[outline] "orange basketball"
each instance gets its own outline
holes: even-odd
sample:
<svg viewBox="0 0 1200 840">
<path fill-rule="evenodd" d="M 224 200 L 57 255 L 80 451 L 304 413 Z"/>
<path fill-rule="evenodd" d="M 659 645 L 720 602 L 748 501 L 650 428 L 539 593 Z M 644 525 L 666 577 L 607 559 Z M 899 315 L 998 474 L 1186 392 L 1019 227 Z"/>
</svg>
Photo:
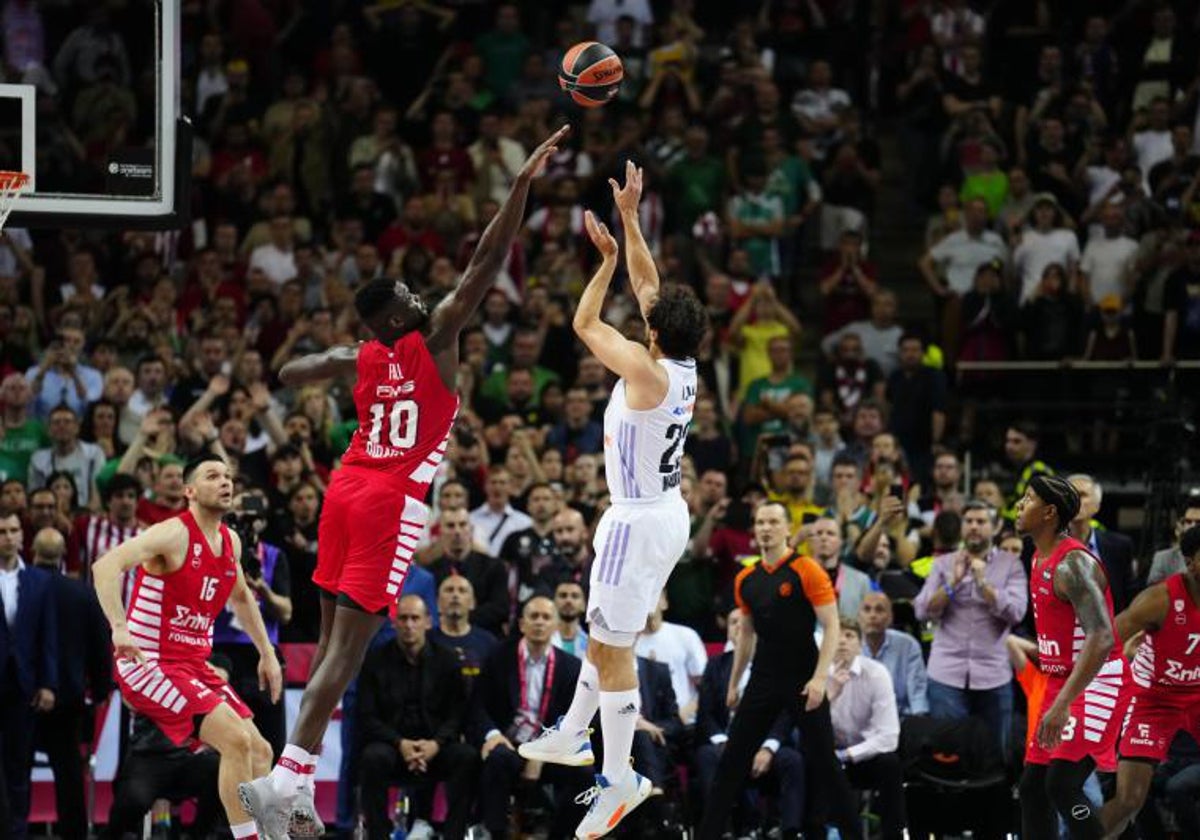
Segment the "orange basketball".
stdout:
<svg viewBox="0 0 1200 840">
<path fill-rule="evenodd" d="M 588 41 L 579 43 L 570 48 L 563 57 L 559 78 L 560 87 L 578 104 L 586 108 L 598 107 L 605 104 L 616 96 L 623 76 L 623 66 L 620 59 L 612 49 L 600 42 Z"/>
</svg>

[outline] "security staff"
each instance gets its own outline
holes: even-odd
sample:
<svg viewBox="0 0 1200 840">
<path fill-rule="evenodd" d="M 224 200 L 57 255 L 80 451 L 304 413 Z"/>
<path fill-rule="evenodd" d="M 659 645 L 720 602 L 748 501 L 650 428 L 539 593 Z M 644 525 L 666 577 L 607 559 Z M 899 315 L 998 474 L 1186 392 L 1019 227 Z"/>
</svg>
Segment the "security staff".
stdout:
<svg viewBox="0 0 1200 840">
<path fill-rule="evenodd" d="M 754 756 L 781 712 L 791 705 L 797 709 L 803 751 L 811 785 L 809 800 L 813 805 L 804 822 L 810 827 L 832 822 L 847 840 L 862 837 L 851 789 L 835 754 L 829 703 L 826 699 L 826 680 L 840 634 L 836 597 L 828 575 L 814 559 L 796 554 L 787 546 L 790 527 L 788 507 L 776 502 L 766 502 L 757 508 L 754 521 L 755 535 L 762 554 L 760 561 L 744 569 L 734 581 L 734 596 L 744 618 L 727 690 L 727 704 L 736 711 L 698 834 L 699 840 L 716 840 L 722 835 L 743 780 L 748 777 Z M 753 651 L 754 660 L 749 681 L 739 698 L 739 684 Z M 814 636 L 818 623 L 823 634 L 819 655 Z M 827 804 L 831 814 L 816 813 Z"/>
</svg>

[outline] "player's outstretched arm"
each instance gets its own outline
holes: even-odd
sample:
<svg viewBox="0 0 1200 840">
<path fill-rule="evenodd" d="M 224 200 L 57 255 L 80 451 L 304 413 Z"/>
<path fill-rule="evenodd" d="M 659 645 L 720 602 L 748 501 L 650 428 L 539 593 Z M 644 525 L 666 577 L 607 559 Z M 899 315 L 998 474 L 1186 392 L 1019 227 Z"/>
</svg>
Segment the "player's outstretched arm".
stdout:
<svg viewBox="0 0 1200 840">
<path fill-rule="evenodd" d="M 433 353 L 456 347 L 459 334 L 476 310 L 505 263 L 513 241 L 522 223 L 531 182 L 543 171 L 549 158 L 558 151 L 558 143 L 569 133 L 570 125 L 564 125 L 533 151 L 518 174 L 502 206 L 484 231 L 459 284 L 437 307 L 432 316 L 433 328 L 425 343 Z"/>
<path fill-rule="evenodd" d="M 604 224 L 599 222 L 590 211 L 585 212 L 585 226 L 590 237 L 602 255 L 602 263 L 582 294 L 573 319 L 573 325 L 575 332 L 592 353 L 611 371 L 624 378 L 634 391 L 649 392 L 664 390 L 665 371 L 654 360 L 645 346 L 627 339 L 616 329 L 601 319 L 603 305 L 617 264 L 618 250 L 617 242 Z"/>
<path fill-rule="evenodd" d="M 121 592 L 121 577 L 148 559 L 182 556 L 186 552 L 187 528 L 177 517 L 155 525 L 104 554 L 92 567 L 92 576 L 99 603 L 112 629 L 112 642 L 117 659 L 145 660 L 129 633 Z"/>
<path fill-rule="evenodd" d="M 608 179 L 620 215 L 625 235 L 626 255 L 626 264 L 632 290 L 643 316 L 647 317 L 650 309 L 658 296 L 660 284 L 658 270 L 640 228 L 639 207 L 643 184 L 643 170 L 627 160 L 625 175 L 625 184 L 622 188 L 615 179 Z"/>
<path fill-rule="evenodd" d="M 1069 716 L 1069 706 L 1098 673 L 1112 650 L 1115 638 L 1114 630 L 1109 618 L 1104 594 L 1094 574 L 1093 560 L 1083 552 L 1076 550 L 1068 553 L 1055 571 L 1054 589 L 1057 594 L 1072 604 L 1079 624 L 1085 634 L 1085 640 L 1073 667 L 1056 699 L 1046 711 L 1039 726 L 1038 739 L 1049 750 L 1058 744 Z"/>
<path fill-rule="evenodd" d="M 355 375 L 359 345 L 337 345 L 319 353 L 311 354 L 289 361 L 283 365 L 279 372 L 280 381 L 288 388 L 335 378 L 347 378 Z"/>
</svg>

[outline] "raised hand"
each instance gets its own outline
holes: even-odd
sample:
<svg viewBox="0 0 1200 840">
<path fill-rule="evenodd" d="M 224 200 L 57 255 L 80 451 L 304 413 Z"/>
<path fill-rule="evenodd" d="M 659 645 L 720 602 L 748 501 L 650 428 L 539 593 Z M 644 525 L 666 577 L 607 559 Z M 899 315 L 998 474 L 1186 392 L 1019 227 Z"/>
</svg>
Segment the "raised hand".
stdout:
<svg viewBox="0 0 1200 840">
<path fill-rule="evenodd" d="M 618 252 L 618 244 L 604 223 L 598 221 L 594 214 L 590 210 L 585 212 L 585 227 L 591 240 L 605 259 L 615 258 Z"/>
<path fill-rule="evenodd" d="M 621 213 L 636 213 L 640 199 L 643 184 L 642 169 L 634 165 L 632 161 L 626 160 L 625 185 L 623 189 L 615 179 L 610 178 L 609 183 L 613 193 L 614 201 Z"/>
<path fill-rule="evenodd" d="M 570 124 L 563 126 L 533 151 L 521 169 L 519 176 L 531 179 L 539 176 L 544 170 L 549 157 L 558 152 L 558 144 L 570 131 Z"/>
</svg>

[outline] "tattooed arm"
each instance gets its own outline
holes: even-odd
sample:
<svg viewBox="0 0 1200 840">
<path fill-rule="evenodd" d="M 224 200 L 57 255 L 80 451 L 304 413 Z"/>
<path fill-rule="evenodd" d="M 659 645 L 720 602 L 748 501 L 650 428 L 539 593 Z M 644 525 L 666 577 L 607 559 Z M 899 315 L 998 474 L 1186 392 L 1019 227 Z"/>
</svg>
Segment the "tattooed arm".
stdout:
<svg viewBox="0 0 1200 840">
<path fill-rule="evenodd" d="M 1085 553 L 1077 550 L 1069 552 L 1056 569 L 1054 583 L 1055 594 L 1071 603 L 1075 611 L 1078 623 L 1085 633 L 1085 640 L 1072 670 L 1057 697 L 1044 715 L 1038 731 L 1038 738 L 1044 746 L 1051 748 L 1060 741 L 1063 728 L 1068 721 L 1070 704 L 1095 677 L 1111 653 L 1115 640 L 1115 632 L 1109 618 L 1102 586 L 1098 580 L 1094 561 Z"/>
</svg>

